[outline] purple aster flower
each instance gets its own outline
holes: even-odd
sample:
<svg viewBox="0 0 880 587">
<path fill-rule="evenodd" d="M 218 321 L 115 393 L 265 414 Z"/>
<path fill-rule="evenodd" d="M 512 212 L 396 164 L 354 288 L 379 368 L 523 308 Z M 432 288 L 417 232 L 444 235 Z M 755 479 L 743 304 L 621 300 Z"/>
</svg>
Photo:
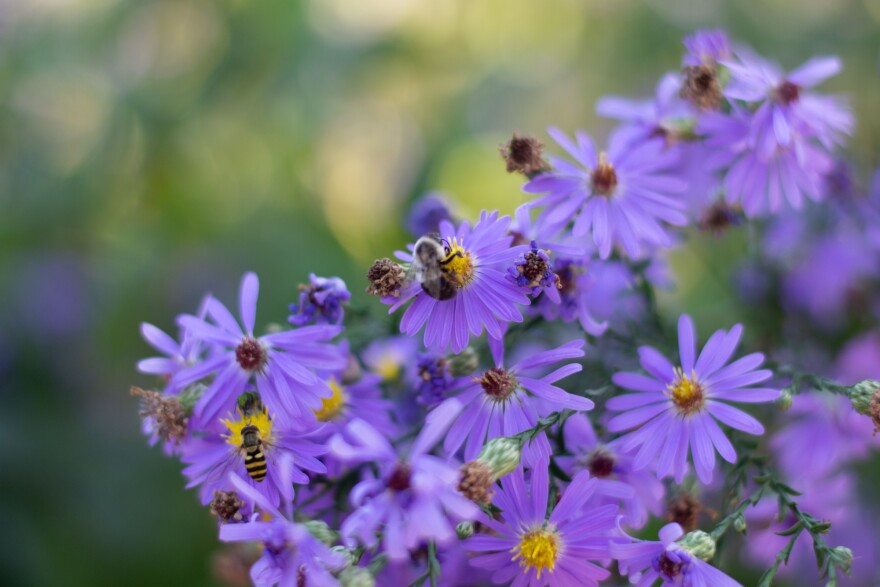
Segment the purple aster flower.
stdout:
<svg viewBox="0 0 880 587">
<path fill-rule="evenodd" d="M 692 133 L 695 113 L 692 105 L 681 99 L 680 94 L 682 82 L 680 75 L 676 73 L 667 73 L 658 82 L 653 99 L 639 100 L 616 96 L 603 97 L 596 103 L 596 113 L 604 117 L 620 120 L 626 124 L 625 128 L 630 131 L 629 138 L 636 143 L 657 137 L 664 138 L 668 146 L 674 145 L 681 139 L 683 134 Z"/>
<path fill-rule="evenodd" d="M 433 298 L 416 282 L 409 284 L 400 294 L 399 298 L 391 297 L 383 298 L 383 303 L 391 304 L 390 313 L 412 300 L 401 321 L 400 330 L 411 337 L 425 326 L 424 343 L 427 347 L 442 351 L 450 347 L 454 353 L 459 353 L 467 346 L 470 336 L 480 336 L 484 327 L 490 336 L 499 337 L 506 322 L 521 322 L 523 318 L 517 304 L 529 304 L 528 297 L 506 278 L 508 265 L 527 248 L 520 246 L 511 246 L 513 237 L 506 232 L 511 220 L 509 216 L 499 217 L 497 212 L 484 212 L 472 230 L 468 222 L 463 222 L 457 230 L 448 222 L 441 222 L 440 235 L 447 247 L 450 261 L 443 266 L 454 280 L 457 293 L 452 299 L 440 300 Z M 410 264 L 413 260 L 412 253 L 398 252 L 398 257 Z"/>
<path fill-rule="evenodd" d="M 464 519 L 472 519 L 477 513 L 477 507 L 457 491 L 459 472 L 450 465 L 428 453 L 448 427 L 451 414 L 441 406 L 431 412 L 422 431 L 406 455 L 399 455 L 388 440 L 363 420 L 355 420 L 348 424 L 344 432 L 333 437 L 329 444 L 333 454 L 344 461 L 370 462 L 378 475 L 359 482 L 349 494 L 354 511 L 342 522 L 341 533 L 346 543 L 353 546 L 358 543 L 371 547 L 377 544 L 377 531 L 382 531 L 382 549 L 393 562 L 409 558 L 409 552 L 432 540 L 441 546 L 456 540 L 455 524 Z"/>
<path fill-rule="evenodd" d="M 556 456 L 555 460 L 563 470 L 573 476 L 581 471 L 587 471 L 596 482 L 596 496 L 591 504 L 619 503 L 623 506 L 624 519 L 628 527 L 641 528 L 647 523 L 649 513 L 656 516 L 662 513 L 665 490 L 663 484 L 652 471 L 646 469 L 636 470 L 633 466 L 634 454 L 620 450 L 620 443 L 615 441 L 604 443 L 599 440 L 589 419 L 585 414 L 575 414 L 566 421 L 563 430 L 564 445 L 571 456 Z"/>
<path fill-rule="evenodd" d="M 440 222 L 454 222 L 447 199 L 440 192 L 432 192 L 424 195 L 415 200 L 410 208 L 406 221 L 406 227 L 413 236 L 418 237 L 439 231 Z"/>
<path fill-rule="evenodd" d="M 715 450 L 728 462 L 735 462 L 736 454 L 732 445 L 715 420 L 746 433 L 758 435 L 764 433 L 764 427 L 755 418 L 727 404 L 728 401 L 753 403 L 774 401 L 780 392 L 775 389 L 750 387 L 769 378 L 773 375 L 769 370 L 758 369 L 765 357 L 760 353 L 750 354 L 728 365 L 742 334 L 742 325 L 737 325 L 727 332 L 720 330 L 715 332 L 697 357 L 694 326 L 689 316 L 682 314 L 678 324 L 680 367 L 675 367 L 653 347 L 639 347 L 641 365 L 649 375 L 633 373 L 617 373 L 612 378 L 616 385 L 640 393 L 620 395 L 610 399 L 606 405 L 610 411 L 624 412 L 609 420 L 608 429 L 617 432 L 639 428 L 619 439 L 624 450 L 638 449 L 633 466 L 639 470 L 655 462 L 660 479 L 673 473 L 677 483 L 681 483 L 687 471 L 689 449 L 693 454 L 697 474 L 702 483 L 710 483 L 715 465 Z"/>
<path fill-rule="evenodd" d="M 682 66 L 698 66 L 702 64 L 712 64 L 729 59 L 732 54 L 730 44 L 726 32 L 720 29 L 703 29 L 685 37 L 683 43 L 687 51 L 682 60 Z"/>
<path fill-rule="evenodd" d="M 259 284 L 256 274 L 247 273 L 242 280 L 240 298 L 243 329 L 226 307 L 213 297 L 206 302 L 207 314 L 215 323 L 190 315 L 179 316 L 178 322 L 198 339 L 217 346 L 221 349 L 212 356 L 175 374 L 171 382 L 172 388 L 180 389 L 211 375 L 215 377 L 195 405 L 195 414 L 207 422 L 216 418 L 225 410 L 229 410 L 250 381 L 254 380 L 260 396 L 273 413 L 283 418 L 314 419 L 314 410 L 320 409 L 322 398 L 332 395 L 330 387 L 315 375 L 314 369 L 333 370 L 345 368 L 347 362 L 344 352 L 327 342 L 342 331 L 340 326 L 318 325 L 269 334 L 258 338 L 253 333 Z"/>
<path fill-rule="evenodd" d="M 538 221 L 551 226 L 565 227 L 574 218 L 572 233 L 579 238 L 591 232 L 602 259 L 609 257 L 613 245 L 620 244 L 629 256 L 638 257 L 646 246 L 669 246 L 672 240 L 662 224 L 684 225 L 687 220 L 682 211 L 683 204 L 675 197 L 686 189 L 686 183 L 668 172 L 678 161 L 678 154 L 673 150 L 666 149 L 663 140 L 648 140 L 633 145 L 630 132 L 625 129 L 611 134 L 608 152 L 598 152 L 587 134 L 578 131 L 575 143 L 559 130 L 551 128 L 547 132 L 576 160 L 577 164 L 551 156 L 554 170 L 541 174 L 523 187 L 526 192 L 547 194 L 532 204 L 545 207 Z"/>
<path fill-rule="evenodd" d="M 162 330 L 151 324 L 144 322 L 141 326 L 141 332 L 143 337 L 151 346 L 165 355 L 165 357 L 153 357 L 139 361 L 137 367 L 140 372 L 160 376 L 168 380 L 179 371 L 194 364 L 201 356 L 205 348 L 204 343 L 186 329 L 182 329 L 180 334 L 181 342 L 177 341 Z M 200 305 L 197 316 L 203 320 L 207 310 L 207 303 L 210 298 L 205 298 Z M 170 389 L 168 391 L 180 391 Z"/>
<path fill-rule="evenodd" d="M 478 534 L 468 539 L 464 546 L 478 553 L 471 561 L 474 566 L 494 570 L 492 581 L 522 587 L 571 587 L 594 586 L 609 576 L 609 572 L 594 562 L 609 559 L 611 537 L 614 533 L 618 506 L 612 505 L 584 508 L 596 490 L 596 481 L 585 471 L 576 476 L 547 516 L 549 491 L 548 462 L 544 460 L 536 464 L 527 485 L 522 467 L 501 479 L 501 489 L 495 493 L 494 503 L 502 512 L 502 519 L 498 520 L 481 513 L 478 519 L 492 534 Z"/>
<path fill-rule="evenodd" d="M 621 573 L 628 575 L 631 583 L 644 587 L 653 586 L 658 579 L 662 581 L 662 585 L 689 587 L 742 587 L 739 583 L 697 557 L 678 541 L 685 533 L 679 524 L 671 523 L 663 527 L 659 532 L 660 542 L 632 539 L 631 543 L 611 543 L 611 555 L 617 559 Z"/>
<path fill-rule="evenodd" d="M 783 277 L 782 294 L 787 306 L 805 310 L 814 322 L 829 327 L 839 326 L 844 321 L 847 311 L 851 310 L 857 293 L 867 288 L 867 281 L 876 277 L 878 258 L 876 252 L 867 247 L 862 234 L 855 232 L 836 232 L 819 238 L 814 235 L 808 240 L 808 248 L 803 258 Z"/>
<path fill-rule="evenodd" d="M 833 165 L 833 160 L 824 149 L 814 143 L 801 132 L 802 128 L 796 123 L 791 127 L 792 133 L 787 145 L 779 147 L 768 153 L 763 153 L 750 144 L 749 138 L 752 115 L 734 106 L 730 115 L 715 112 L 703 114 L 698 123 L 697 132 L 704 135 L 704 144 L 707 149 L 706 167 L 723 172 L 723 185 L 727 202 L 731 204 L 740 204 L 747 216 L 756 216 L 768 210 L 772 212 L 779 210 L 784 197 L 794 209 L 800 208 L 805 197 L 816 201 L 823 197 L 824 177 Z"/>
<path fill-rule="evenodd" d="M 364 350 L 361 354 L 361 358 L 366 366 L 381 377 L 384 382 L 391 382 L 398 380 L 402 374 L 408 371 L 415 372 L 412 368 L 416 355 L 418 343 L 409 337 L 401 335 L 374 340 Z"/>
<path fill-rule="evenodd" d="M 445 356 L 434 353 L 418 353 L 416 363 L 417 367 L 416 388 L 418 392 L 417 400 L 420 404 L 431 407 L 436 406 L 446 398 L 446 393 L 453 385 L 456 380 L 449 371 L 449 363 Z"/>
<path fill-rule="evenodd" d="M 300 286 L 300 294 L 299 303 L 290 305 L 291 316 L 289 318 L 290 323 L 300 326 L 304 326 L 312 323 L 321 324 L 341 324 L 344 316 L 343 305 L 349 301 L 351 296 L 347 289 L 344 281 L 337 277 L 325 278 L 310 274 L 310 286 Z"/>
<path fill-rule="evenodd" d="M 560 303 L 559 291 L 560 287 L 559 277 L 553 271 L 547 251 L 539 248 L 536 242 L 532 239 L 529 250 L 518 257 L 508 269 L 508 279 L 518 287 L 534 297 L 543 293 L 554 303 Z"/>
<path fill-rule="evenodd" d="M 550 411 L 568 408 L 586 411 L 594 408 L 594 403 L 586 398 L 569 393 L 553 384 L 583 369 L 579 363 L 568 363 L 545 375 L 548 368 L 560 362 L 583 357 L 584 340 L 575 340 L 554 349 L 531 354 L 508 368 L 504 367 L 504 342 L 489 339 L 495 366 L 469 382 L 456 396 L 445 401 L 440 407 L 454 412 L 455 420 L 444 442 L 444 449 L 453 455 L 464 445 L 464 459 L 469 460 L 476 458 L 486 441 L 501 436 L 511 436 L 535 425 L 538 419 L 547 415 Z M 530 463 L 539 458 L 550 458 L 550 447 L 547 438 L 542 434 L 524 449 L 525 462 Z"/>
<path fill-rule="evenodd" d="M 286 491 L 286 483 L 306 484 L 310 480 L 305 471 L 322 474 L 328 470 L 317 457 L 326 453 L 328 449 L 320 442 L 321 428 L 314 425 L 293 426 L 283 421 L 273 420 L 264 406 L 256 402 L 253 406 L 237 412 L 221 422 L 223 426 L 215 426 L 200 437 L 192 439 L 181 447 L 181 459 L 187 466 L 183 472 L 188 479 L 187 488 L 198 486 L 203 504 L 210 503 L 214 490 L 229 490 L 229 474 L 233 472 L 247 478 L 246 483 L 254 487 L 272 503 L 277 505 Z M 245 448 L 256 434 L 257 450 L 252 452 Z M 263 456 L 264 466 L 260 466 L 259 454 Z"/>
<path fill-rule="evenodd" d="M 564 322 L 570 322 L 578 320 L 585 331 L 594 336 L 601 336 L 607 329 L 608 323 L 596 318 L 597 307 L 588 300 L 593 299 L 589 294 L 598 283 L 593 273 L 593 269 L 597 266 L 595 262 L 588 263 L 584 257 L 577 261 L 560 257 L 554 261 L 554 273 L 559 277 L 559 303 L 555 303 L 549 298 L 539 298 L 533 308 L 535 312 L 540 314 L 548 321 L 560 320 Z"/>
<path fill-rule="evenodd" d="M 780 67 L 748 51 L 738 51 L 738 61 L 726 60 L 724 64 L 730 72 L 731 78 L 724 90 L 724 95 L 730 99 L 760 103 L 752 118 L 748 137 L 749 145 L 766 159 L 780 148 L 785 149 L 794 147 L 799 134 L 816 137 L 827 149 L 840 142 L 842 137 L 851 133 L 853 121 L 849 108 L 837 98 L 818 95 L 807 90 L 839 72 L 842 66 L 838 57 L 815 57 L 787 75 Z"/>
<path fill-rule="evenodd" d="M 257 504 L 264 513 L 272 517 L 271 521 L 262 521 L 256 516 L 250 522 L 221 525 L 219 539 L 225 542 L 255 542 L 261 545 L 261 555 L 250 571 L 252 581 L 257 587 L 292 586 L 307 585 L 311 587 L 336 587 L 341 584 L 331 573 L 343 569 L 347 560 L 341 553 L 334 552 L 312 535 L 304 525 L 294 522 L 289 514 L 285 515 L 250 486 L 239 476 L 232 474 L 230 478 L 231 485 L 245 498 Z"/>
<path fill-rule="evenodd" d="M 381 386 L 381 379 L 378 375 L 370 374 L 365 374 L 355 381 L 346 383 L 339 374 L 327 381 L 333 392 L 329 398 L 322 399 L 322 407 L 314 412 L 319 422 L 327 423 L 326 432 L 331 434 L 340 430 L 349 422 L 356 418 L 362 418 L 376 428 L 390 432 L 396 429 L 390 418 L 392 402 L 383 398 Z"/>
<path fill-rule="evenodd" d="M 878 447 L 871 420 L 855 412 L 847 398 L 819 392 L 798 395 L 793 402 L 792 408 L 786 412 L 783 425 L 772 437 L 771 446 L 783 471 L 788 477 L 813 479 L 832 474 L 853 461 L 866 457 L 872 447 Z M 815 438 L 821 438 L 823 442 L 815 442 Z M 804 450 L 808 445 L 810 450 Z"/>
</svg>

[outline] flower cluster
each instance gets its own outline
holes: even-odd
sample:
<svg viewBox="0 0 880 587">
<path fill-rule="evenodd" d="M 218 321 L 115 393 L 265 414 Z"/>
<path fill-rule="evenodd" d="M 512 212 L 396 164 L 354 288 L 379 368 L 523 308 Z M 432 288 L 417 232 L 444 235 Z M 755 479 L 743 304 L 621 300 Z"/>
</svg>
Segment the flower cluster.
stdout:
<svg viewBox="0 0 880 587">
<path fill-rule="evenodd" d="M 681 70 L 663 75 L 651 100 L 603 97 L 596 112 L 620 122 L 601 149 L 586 132 L 548 131 L 568 158 L 543 153 L 543 140 L 516 134 L 501 150 L 507 172 L 521 173 L 529 200 L 510 215 L 484 210 L 475 223 L 454 220 L 447 201 L 433 193 L 416 202 L 406 221 L 415 241 L 368 268 L 366 290 L 399 316 L 400 335 L 387 336 L 365 312 L 344 310 L 353 297 L 342 279 L 312 275 L 289 306 L 287 325 L 257 323 L 258 277 L 248 272 L 241 281 L 237 314 L 209 295 L 195 313 L 178 316 L 176 338 L 147 323 L 140 329 L 146 341 L 162 355 L 140 361 L 139 371 L 156 379 L 156 389 L 132 388 L 143 404 L 144 432 L 184 464 L 183 475 L 218 522 L 220 541 L 256 543 L 250 567 L 253 584 L 295 586 L 449 585 L 580 586 L 623 580 L 640 585 L 733 587 L 740 584 L 719 568 L 719 539 L 731 530 L 750 533 L 737 552 L 767 568 L 763 586 L 781 572 L 801 573 L 811 551 L 830 582 L 850 573 L 869 585 L 877 543 L 869 524 L 845 505 L 856 479 L 844 466 L 867 457 L 878 445 L 871 435 L 880 425 L 880 334 L 867 334 L 850 342 L 835 359 L 787 341 L 811 345 L 848 318 L 855 294 L 866 297 L 861 310 L 874 312 L 880 235 L 870 222 L 880 214 L 880 195 L 857 196 L 850 172 L 836 158 L 854 124 L 844 101 L 813 90 L 842 67 L 836 57 L 815 58 L 789 73 L 713 30 L 687 36 Z M 672 320 L 658 309 L 656 292 L 678 284 L 664 253 L 696 237 L 690 226 L 718 234 L 746 223 L 767 246 L 741 265 L 736 292 L 751 310 L 785 306 L 787 323 L 749 315 L 749 332 L 740 324 L 714 331 L 700 347 L 697 324 L 685 313 Z M 662 524 L 657 542 L 630 537 Z M 815 357 L 816 370 L 801 371 L 801 356 Z M 781 284 L 782 301 L 771 298 L 774 282 Z"/>
</svg>

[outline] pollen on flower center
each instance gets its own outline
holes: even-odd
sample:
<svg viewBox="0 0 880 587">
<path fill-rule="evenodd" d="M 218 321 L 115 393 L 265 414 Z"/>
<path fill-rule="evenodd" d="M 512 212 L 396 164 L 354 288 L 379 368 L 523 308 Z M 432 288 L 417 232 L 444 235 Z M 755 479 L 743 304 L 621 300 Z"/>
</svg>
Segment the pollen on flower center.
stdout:
<svg viewBox="0 0 880 587">
<path fill-rule="evenodd" d="M 517 386 L 516 378 L 509 372 L 502 368 L 492 368 L 485 372 L 481 378 L 475 380 L 481 384 L 484 391 L 489 397 L 497 402 L 505 401 L 515 390 Z"/>
<path fill-rule="evenodd" d="M 264 367 L 268 359 L 268 354 L 265 348 L 260 342 L 253 338 L 244 338 L 235 349 L 235 356 L 236 360 L 241 367 L 248 371 L 259 371 Z"/>
<path fill-rule="evenodd" d="M 244 442 L 242 431 L 249 426 L 257 427 L 261 441 L 266 443 L 271 441 L 272 425 L 272 421 L 265 406 L 260 405 L 253 409 L 243 412 L 239 409 L 239 418 L 235 420 L 230 419 L 222 420 L 228 430 L 226 437 L 227 443 L 240 448 Z"/>
<path fill-rule="evenodd" d="M 676 378 L 672 383 L 668 384 L 667 389 L 673 402 L 676 406 L 681 414 L 685 415 L 694 413 L 702 409 L 705 403 L 704 387 L 699 381 L 694 373 L 689 376 L 684 375 L 683 371 L 680 367 L 675 369 Z"/>
<path fill-rule="evenodd" d="M 447 255 L 441 262 L 447 277 L 459 287 L 464 287 L 473 279 L 474 271 L 474 264 L 472 254 L 465 249 L 462 242 L 460 242 L 455 237 L 449 242 Z"/>
<path fill-rule="evenodd" d="M 526 572 L 533 568 L 537 570 L 537 578 L 540 578 L 542 571 L 549 570 L 552 574 L 559 552 L 559 537 L 554 529 L 541 528 L 520 534 L 520 543 L 510 551 L 516 554 L 511 560 L 519 560 L 519 564 Z"/>
<path fill-rule="evenodd" d="M 526 278 L 530 287 L 537 287 L 540 283 L 548 269 L 548 264 L 545 258 L 542 257 L 539 252 L 535 250 L 531 250 L 525 254 L 523 263 L 518 266 L 518 270 L 522 276 Z"/>
<path fill-rule="evenodd" d="M 332 391 L 332 395 L 326 398 L 322 398 L 322 407 L 314 412 L 317 419 L 322 422 L 328 422 L 337 418 L 345 408 L 347 397 L 343 389 L 335 380 L 331 379 L 329 385 Z"/>
<path fill-rule="evenodd" d="M 593 193 L 599 195 L 609 197 L 613 195 L 618 184 L 618 180 L 616 172 L 614 168 L 607 160 L 605 153 L 601 153 L 599 157 L 599 163 L 592 172 L 591 177 L 591 185 Z"/>
<path fill-rule="evenodd" d="M 799 99 L 800 90 L 799 86 L 789 81 L 785 81 L 777 87 L 774 94 L 774 98 L 780 103 L 784 105 L 789 105 L 795 102 Z"/>
</svg>

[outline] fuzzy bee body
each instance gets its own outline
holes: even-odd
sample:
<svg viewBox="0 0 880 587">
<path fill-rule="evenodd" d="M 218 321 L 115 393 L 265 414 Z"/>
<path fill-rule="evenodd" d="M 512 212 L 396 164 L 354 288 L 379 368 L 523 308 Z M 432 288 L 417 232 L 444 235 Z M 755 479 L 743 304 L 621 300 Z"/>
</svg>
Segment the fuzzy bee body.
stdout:
<svg viewBox="0 0 880 587">
<path fill-rule="evenodd" d="M 245 467 L 249 476 L 256 482 L 261 482 L 265 479 L 268 470 L 265 456 L 262 450 L 262 442 L 260 438 L 259 429 L 255 426 L 245 426 L 242 430 L 242 441 L 241 448 L 244 454 Z"/>
<path fill-rule="evenodd" d="M 444 301 L 452 299 L 458 294 L 459 286 L 452 278 L 446 266 L 455 258 L 456 254 L 450 252 L 438 235 L 433 234 L 421 237 L 415 244 L 413 252 L 413 279 L 419 282 L 424 292 L 431 297 L 440 301 Z"/>
</svg>

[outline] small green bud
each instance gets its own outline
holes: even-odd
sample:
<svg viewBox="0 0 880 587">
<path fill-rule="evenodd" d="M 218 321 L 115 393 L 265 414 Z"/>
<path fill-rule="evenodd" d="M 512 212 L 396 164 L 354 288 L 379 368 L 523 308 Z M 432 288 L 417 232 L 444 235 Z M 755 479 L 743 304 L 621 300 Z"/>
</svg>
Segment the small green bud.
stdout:
<svg viewBox="0 0 880 587">
<path fill-rule="evenodd" d="M 746 519 L 741 515 L 736 517 L 733 521 L 733 526 L 736 531 L 741 533 L 745 533 L 747 529 Z"/>
<path fill-rule="evenodd" d="M 873 399 L 880 391 L 880 382 L 873 380 L 864 380 L 852 386 L 850 396 L 852 405 L 855 411 L 863 415 L 871 416 L 871 403 Z"/>
<path fill-rule="evenodd" d="M 853 559 L 853 552 L 848 548 L 843 546 L 839 546 L 832 549 L 831 557 L 835 565 L 845 573 L 848 575 L 850 574 L 851 566 Z"/>
<path fill-rule="evenodd" d="M 324 522 L 320 520 L 309 520 L 303 524 L 312 536 L 328 546 L 332 545 L 338 541 L 338 534 L 334 531 Z"/>
<path fill-rule="evenodd" d="M 789 409 L 792 405 L 793 401 L 793 396 L 792 391 L 788 388 L 784 388 L 781 392 L 779 396 L 775 401 L 775 406 L 780 410 L 785 411 Z"/>
<path fill-rule="evenodd" d="M 471 347 L 466 347 L 463 351 L 456 355 L 451 356 L 448 363 L 450 374 L 454 377 L 463 377 L 471 374 L 479 367 L 479 358 L 475 350 Z"/>
<path fill-rule="evenodd" d="M 474 533 L 474 526 L 473 522 L 469 521 L 464 521 L 459 523 L 456 527 L 456 533 L 459 539 L 464 540 L 470 538 Z"/>
<path fill-rule="evenodd" d="M 714 557 L 716 549 L 716 544 L 714 539 L 707 533 L 701 530 L 697 530 L 687 533 L 679 542 L 680 546 L 701 560 L 708 561 Z"/>
<path fill-rule="evenodd" d="M 343 587 L 375 587 L 375 580 L 372 574 L 366 568 L 354 566 L 350 566 L 341 572 L 338 576 L 339 581 Z"/>
<path fill-rule="evenodd" d="M 272 322 L 267 325 L 266 328 L 267 332 L 271 334 L 283 332 L 289 329 L 283 325 L 278 323 Z"/>
<path fill-rule="evenodd" d="M 359 556 L 356 551 L 341 545 L 330 546 L 330 550 L 334 553 L 341 555 L 344 559 L 344 569 L 357 564 L 359 560 Z"/>
<path fill-rule="evenodd" d="M 484 446 L 476 460 L 487 465 L 491 469 L 493 477 L 496 480 L 516 470 L 520 463 L 521 457 L 521 448 L 518 441 L 509 437 L 498 437 L 491 440 Z"/>
</svg>

